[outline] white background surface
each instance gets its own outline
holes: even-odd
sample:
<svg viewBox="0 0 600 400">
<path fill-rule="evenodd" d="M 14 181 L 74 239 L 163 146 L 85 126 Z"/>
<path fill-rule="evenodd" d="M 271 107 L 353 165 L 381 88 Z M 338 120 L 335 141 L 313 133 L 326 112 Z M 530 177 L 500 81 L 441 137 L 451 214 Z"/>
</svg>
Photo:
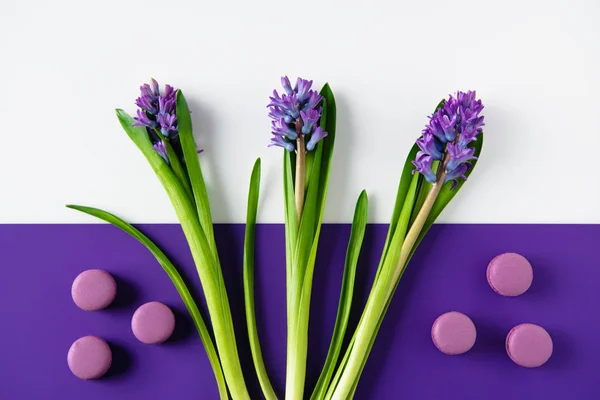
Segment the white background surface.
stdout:
<svg viewBox="0 0 600 400">
<path fill-rule="evenodd" d="M 155 1 L 1 0 L 0 5 L 0 74 L 3 89 L 0 98 L 2 149 L 0 153 L 0 222 L 96 222 L 92 219 L 63 207 L 67 202 L 103 207 L 133 222 L 176 222 L 168 200 L 144 159 L 119 126 L 113 112 L 117 106 L 133 113 L 139 85 L 151 77 L 183 89 L 192 109 L 197 140 L 205 152 L 201 155 L 216 222 L 243 222 L 249 174 L 256 156 L 264 159 L 260 222 L 282 222 L 281 151 L 266 147 L 271 133 L 265 105 L 281 74 L 313 79 L 318 87 L 329 81 L 338 101 L 338 132 L 325 221 L 349 223 L 358 192 L 365 187 L 370 195 L 370 222 L 389 222 L 400 171 L 407 152 L 426 122 L 426 117 L 441 98 L 456 90 L 476 89 L 486 105 L 486 140 L 481 160 L 470 181 L 439 219 L 444 222 L 547 222 L 600 223 L 600 152 L 600 0 L 542 0 L 316 1 Z"/>
</svg>

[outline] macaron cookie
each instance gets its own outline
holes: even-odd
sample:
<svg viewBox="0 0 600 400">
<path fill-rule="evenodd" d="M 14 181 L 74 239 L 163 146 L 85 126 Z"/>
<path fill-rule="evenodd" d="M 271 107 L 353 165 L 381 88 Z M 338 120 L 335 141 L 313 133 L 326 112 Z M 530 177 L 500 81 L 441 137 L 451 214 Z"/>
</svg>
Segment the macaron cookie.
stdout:
<svg viewBox="0 0 600 400">
<path fill-rule="evenodd" d="M 139 307 L 133 315 L 131 324 L 133 333 L 137 339 L 146 344 L 159 344 L 165 342 L 173 333 L 175 326 L 175 318 L 173 313 L 169 307 L 162 303 L 154 301 L 145 304 Z"/>
<path fill-rule="evenodd" d="M 505 253 L 497 256 L 489 263 L 487 270 L 487 279 L 490 287 L 500 295 L 512 297 L 521 295 L 527 291 L 531 285 L 533 278 L 533 270 L 529 261 L 521 255 L 516 253 Z"/>
<path fill-rule="evenodd" d="M 71 291 L 72 299 L 78 307 L 86 311 L 95 311 L 103 309 L 109 306 L 115 299 L 117 291 L 117 284 L 113 277 L 105 271 L 98 269 L 90 269 L 79 274 L 75 279 L 72 285 Z"/>
<path fill-rule="evenodd" d="M 453 311 L 444 314 L 438 317 L 433 324 L 431 334 L 434 345 L 443 353 L 449 355 L 456 355 L 465 353 L 472 348 L 476 340 L 476 329 L 474 324 L 468 316 L 459 312 Z"/>
<path fill-rule="evenodd" d="M 94 336 L 86 336 L 80 338 L 73 343 L 69 349 L 67 359 L 69 368 L 74 375 L 79 378 L 85 380 L 97 379 L 102 377 L 106 373 L 110 367 L 112 362 L 112 353 L 109 345 L 101 338 Z"/>
<path fill-rule="evenodd" d="M 508 334 L 506 340 L 506 351 L 511 360 L 518 365 L 529 368 L 533 368 L 541 366 L 546 363 L 553 353 L 553 342 L 548 332 L 541 326 L 529 323 L 525 323 L 514 327 Z"/>
</svg>

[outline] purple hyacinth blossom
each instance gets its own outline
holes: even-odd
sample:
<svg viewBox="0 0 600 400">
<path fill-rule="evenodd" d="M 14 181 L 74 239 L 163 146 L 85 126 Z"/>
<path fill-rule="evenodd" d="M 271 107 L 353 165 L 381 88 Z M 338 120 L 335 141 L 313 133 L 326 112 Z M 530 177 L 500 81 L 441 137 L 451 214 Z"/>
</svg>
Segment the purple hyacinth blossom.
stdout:
<svg viewBox="0 0 600 400">
<path fill-rule="evenodd" d="M 284 89 L 288 95 L 290 95 L 294 93 L 294 89 L 292 89 L 290 81 L 288 77 L 286 76 L 285 76 L 281 78 L 281 82 Z"/>
<path fill-rule="evenodd" d="M 159 109 L 158 114 L 161 115 L 175 114 L 175 109 L 176 101 L 175 96 L 160 96 L 159 99 Z"/>
<path fill-rule="evenodd" d="M 421 151 L 431 156 L 435 160 L 442 160 L 442 146 L 439 141 L 437 141 L 432 133 L 428 131 L 425 131 L 422 137 L 417 140 L 417 144 Z"/>
<path fill-rule="evenodd" d="M 157 81 L 152 78 L 151 79 L 151 85 L 147 84 L 148 83 L 144 84 L 140 87 L 141 97 L 145 97 L 150 98 L 156 100 L 159 95 L 159 86 Z"/>
<path fill-rule="evenodd" d="M 458 180 L 461 179 L 466 180 L 467 178 L 465 174 L 471 166 L 470 162 L 460 165 L 451 171 L 447 173 L 447 174 L 443 183 L 452 182 L 451 189 L 455 189 L 458 184 Z"/>
<path fill-rule="evenodd" d="M 161 135 L 170 139 L 175 137 L 178 133 L 176 111 L 176 100 L 177 90 L 168 84 L 164 86 L 164 91 L 161 93 L 158 82 L 152 78 L 150 84 L 145 84 L 140 87 L 141 96 L 136 99 L 136 105 L 140 108 L 137 112 L 137 117 L 134 118 L 134 126 L 144 126 L 149 129 L 149 136 L 155 135 L 155 131 L 158 129 Z"/>
<path fill-rule="evenodd" d="M 280 95 L 275 89 L 268 105 L 270 118 L 272 119 L 272 137 L 270 146 L 277 146 L 282 147 L 289 151 L 296 151 L 296 143 L 301 136 L 305 143 L 303 151 L 312 151 L 320 140 L 327 136 L 327 132 L 318 126 L 322 113 L 322 108 L 319 106 L 323 98 L 318 92 L 312 89 L 312 81 L 298 78 L 293 89 L 288 77 L 284 76 L 280 79 L 285 92 Z"/>
<path fill-rule="evenodd" d="M 162 140 L 157 142 L 153 145 L 153 149 L 165 160 L 165 162 L 169 163 L 169 161 L 166 147 L 165 143 Z"/>
<path fill-rule="evenodd" d="M 132 126 L 139 126 L 146 127 L 152 129 L 153 129 L 158 126 L 156 121 L 152 120 L 147 116 L 146 111 L 139 109 L 137 111 L 137 116 L 133 118 L 135 121 Z"/>
<path fill-rule="evenodd" d="M 159 114 L 157 117 L 158 124 L 160 125 L 160 130 L 163 136 L 167 137 L 171 137 L 175 133 L 177 132 L 176 122 L 176 118 L 175 114 Z"/>
<path fill-rule="evenodd" d="M 269 147 L 276 146 L 281 147 L 290 152 L 294 152 L 295 151 L 295 147 L 293 143 L 287 140 L 286 140 L 281 136 L 274 135 L 271 139 L 271 143 L 268 145 Z"/>
<path fill-rule="evenodd" d="M 455 169 L 460 165 L 477 158 L 474 154 L 475 149 L 461 146 L 460 143 L 449 143 L 446 148 L 449 159 L 446 165 L 446 169 L 449 171 L 453 171 Z"/>
<path fill-rule="evenodd" d="M 297 78 L 296 86 L 295 86 L 294 90 L 297 94 L 297 98 L 299 103 L 301 104 L 306 102 L 313 91 L 310 90 L 312 86 L 313 81 L 306 80 L 299 78 Z"/>
<path fill-rule="evenodd" d="M 157 113 L 158 112 L 158 108 L 156 106 L 157 97 L 155 98 L 151 96 L 146 96 L 144 95 L 136 99 L 136 105 L 141 109 L 153 115 Z"/>
<path fill-rule="evenodd" d="M 305 134 L 309 134 L 319 119 L 322 113 L 322 108 L 314 109 L 316 108 L 312 108 L 305 112 L 301 110 L 300 114 L 303 122 L 302 133 Z"/>
<path fill-rule="evenodd" d="M 429 126 L 431 131 L 438 139 L 444 143 L 449 141 L 453 141 L 456 137 L 456 133 L 455 129 L 458 116 L 456 115 L 447 115 L 444 108 L 440 108 L 441 112 L 433 114 L 430 118 L 430 122 Z"/>
<path fill-rule="evenodd" d="M 271 102 L 269 103 L 267 107 L 274 107 L 285 114 L 295 119 L 299 117 L 299 111 L 297 105 L 298 103 L 297 98 L 297 94 L 293 93 L 289 95 L 283 94 L 280 97 L 276 90 L 274 90 L 272 97 L 270 97 Z"/>
<path fill-rule="evenodd" d="M 319 126 L 317 127 L 316 127 L 311 135 L 310 139 L 306 144 L 306 149 L 309 151 L 315 150 L 314 149 L 317 143 L 325 137 L 327 136 L 327 132 L 326 132 Z"/>
<path fill-rule="evenodd" d="M 279 120 L 272 121 L 272 133 L 277 136 L 285 137 L 291 141 L 295 141 L 298 137 L 297 132 L 286 123 L 284 118 L 280 118 Z"/>
<path fill-rule="evenodd" d="M 416 156 L 416 159 L 412 163 L 416 168 L 412 173 L 418 172 L 422 174 L 427 181 L 431 183 L 435 182 L 436 178 L 436 174 L 432 172 L 432 167 L 433 157 L 421 151 L 419 151 Z"/>
<path fill-rule="evenodd" d="M 466 92 L 457 92 L 456 96 L 450 96 L 429 118 L 429 123 L 423 131 L 423 136 L 416 141 L 420 150 L 413 162 L 416 168 L 415 172 L 421 173 L 428 182 L 436 183 L 437 175 L 442 176 L 432 170 L 433 160 L 440 160 L 439 168 L 444 168 L 445 175 L 444 182 L 452 181 L 452 190 L 456 187 L 460 179 L 466 180 L 466 174 L 471 166 L 471 161 L 477 159 L 474 155 L 475 149 L 467 146 L 472 142 L 476 140 L 484 125 L 484 117 L 480 114 L 484 107 L 481 100 L 477 99 L 475 90 Z"/>
</svg>

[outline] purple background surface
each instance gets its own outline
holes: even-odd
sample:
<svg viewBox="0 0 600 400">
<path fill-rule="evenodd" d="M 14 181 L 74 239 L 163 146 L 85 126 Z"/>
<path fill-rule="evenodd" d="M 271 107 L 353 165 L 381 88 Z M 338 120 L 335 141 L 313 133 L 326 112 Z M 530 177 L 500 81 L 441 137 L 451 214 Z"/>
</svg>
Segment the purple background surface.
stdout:
<svg viewBox="0 0 600 400">
<path fill-rule="evenodd" d="M 424 240 L 401 281 L 358 388 L 356 399 L 547 399 L 600 399 L 598 376 L 600 317 L 599 264 L 600 225 L 435 225 Z M 107 225 L 0 225 L 0 250 L 2 257 L 0 288 L 0 399 L 148 399 L 218 399 L 216 386 L 205 352 L 178 296 L 164 272 L 145 248 L 120 230 Z M 257 234 L 257 315 L 266 363 L 278 394 L 282 394 L 285 377 L 285 334 L 284 233 L 282 225 L 260 225 Z M 328 347 L 336 310 L 349 225 L 324 225 L 319 251 L 313 293 L 307 378 L 310 386 L 316 381 Z M 254 399 L 261 399 L 248 350 L 242 307 L 241 264 L 243 229 L 242 225 L 218 225 L 216 234 L 239 337 L 238 343 Z M 543 368 L 527 369 L 516 366 L 504 353 L 504 338 L 510 328 L 525 321 L 544 325 L 554 340 L 555 354 Z M 529 291 L 518 298 L 502 298 L 487 285 L 485 273 L 487 264 L 497 253 L 515 251 L 529 258 L 534 268 L 534 281 Z M 114 351 L 114 364 L 106 378 L 87 383 L 70 374 L 66 359 L 68 348 L 75 339 L 90 334 L 106 338 Z M 478 337 L 474 349 L 462 356 L 445 356 L 435 349 L 430 338 L 431 324 L 441 313 L 452 310 L 464 312 L 476 322 Z M 153 299 L 170 305 L 177 314 L 177 331 L 170 342 L 156 347 L 137 342 L 130 330 L 130 319 L 137 306 Z M 116 303 L 105 311 L 85 312 L 76 307 L 70 297 L 70 287 L 77 274 L 88 268 L 102 268 L 114 275 L 119 285 Z M 199 293 L 198 279 L 179 225 L 144 225 L 140 228 L 164 247 Z M 356 299 L 357 307 L 365 301 L 387 230 L 385 225 L 369 226 L 359 266 Z M 358 321 L 356 311 L 351 323 Z"/>
</svg>

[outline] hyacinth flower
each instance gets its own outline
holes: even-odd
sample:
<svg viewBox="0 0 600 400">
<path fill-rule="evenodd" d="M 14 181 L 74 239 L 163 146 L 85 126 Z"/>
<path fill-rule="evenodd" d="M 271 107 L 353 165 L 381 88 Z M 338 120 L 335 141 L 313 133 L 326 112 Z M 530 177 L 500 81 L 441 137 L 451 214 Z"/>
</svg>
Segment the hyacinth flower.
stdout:
<svg viewBox="0 0 600 400">
<path fill-rule="evenodd" d="M 286 252 L 287 355 L 285 399 L 303 399 L 305 390 L 306 363 L 308 347 L 308 329 L 310 302 L 313 276 L 327 190 L 335 137 L 336 108 L 334 96 L 328 84 L 324 85 L 320 92 L 313 90 L 311 81 L 298 78 L 293 88 L 287 76 L 281 79 L 283 88 L 281 95 L 275 89 L 267 107 L 271 118 L 272 136 L 270 145 L 283 148 L 283 172 Z M 344 273 L 344 284 L 332 340 L 322 376 L 331 376 L 340 351 L 349 315 L 349 298 L 345 294 L 351 294 L 354 274 L 366 224 L 367 198 L 364 191 L 359 198 L 350 240 Z M 249 338 L 252 356 L 264 397 L 268 400 L 277 399 L 268 377 L 262 358 L 254 314 L 253 271 L 252 255 L 245 253 L 244 266 L 244 285 Z M 251 187 L 248 211 L 253 210 L 253 188 Z M 319 398 L 315 391 L 312 398 Z"/>
<path fill-rule="evenodd" d="M 168 275 L 180 295 L 192 318 L 205 348 L 216 379 L 221 399 L 250 399 L 244 378 L 238 353 L 229 303 L 215 241 L 209 201 L 192 130 L 192 121 L 186 100 L 182 92 L 167 84 L 161 92 L 157 82 L 152 79 L 150 84 L 144 84 L 136 104 L 139 108 L 134 119 L 121 109 L 115 111 L 123 129 L 144 155 L 165 189 L 180 222 L 196 266 L 206 300 L 214 341 L 196 303 L 177 269 L 160 248 L 136 228 L 112 214 L 95 208 L 71 205 L 67 207 L 84 212 L 113 224 L 134 237 L 148 248 Z M 260 160 L 256 161 L 252 177 L 251 189 L 256 188 L 260 173 Z M 247 227 L 247 247 L 253 245 L 253 223 Z M 248 211 L 249 219 L 256 218 L 256 206 Z M 258 191 L 251 191 L 252 201 L 257 202 Z"/>
<path fill-rule="evenodd" d="M 474 91 L 458 93 L 441 102 L 429 118 L 429 122 L 409 154 L 401 177 L 391 223 L 377 273 L 359 323 L 344 356 L 328 388 L 325 399 L 344 400 L 353 396 L 373 344 L 398 283 L 409 261 L 423 237 L 444 208 L 456 194 L 474 168 L 482 148 L 484 117 L 480 114 L 484 107 Z"/>
<path fill-rule="evenodd" d="M 268 105 L 269 111 L 269 116 L 272 120 L 272 136 L 270 146 L 277 146 L 295 154 L 295 178 L 295 201 L 298 221 L 302 216 L 306 186 L 306 153 L 315 150 L 317 143 L 327 136 L 327 132 L 319 124 L 323 111 L 322 103 L 323 97 L 316 91 L 311 89 L 313 82 L 299 78 L 293 88 L 287 76 L 280 79 L 285 92 L 280 96 L 275 89 Z"/>
</svg>

